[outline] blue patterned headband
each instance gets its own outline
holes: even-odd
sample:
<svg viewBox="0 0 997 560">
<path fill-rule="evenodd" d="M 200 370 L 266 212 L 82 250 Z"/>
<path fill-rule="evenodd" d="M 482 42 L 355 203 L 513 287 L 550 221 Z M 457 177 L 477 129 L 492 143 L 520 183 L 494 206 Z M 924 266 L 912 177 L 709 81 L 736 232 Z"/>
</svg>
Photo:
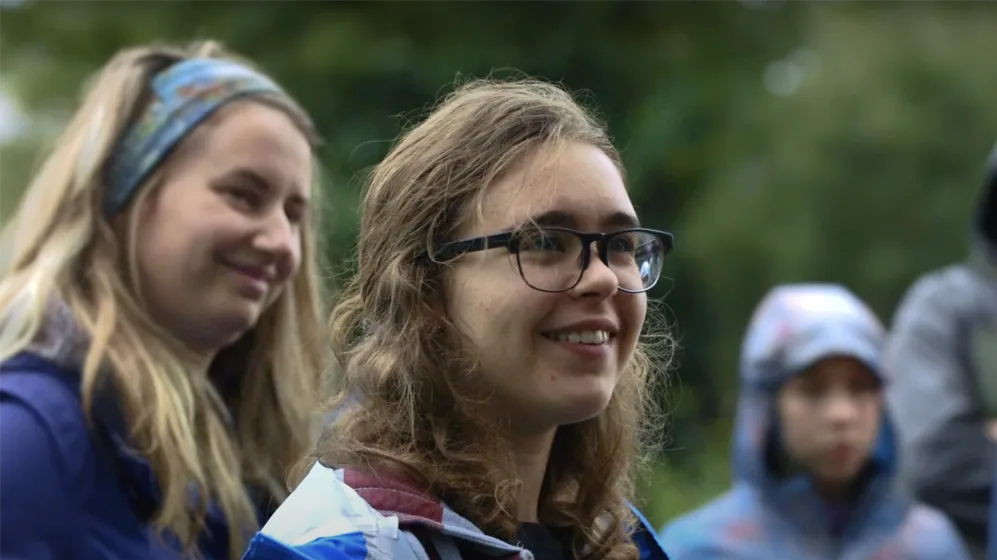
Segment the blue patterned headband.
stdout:
<svg viewBox="0 0 997 560">
<path fill-rule="evenodd" d="M 233 99 L 249 94 L 270 93 L 287 100 L 286 94 L 270 79 L 242 65 L 229 61 L 207 58 L 196 58 L 177 63 L 153 78 L 151 85 L 153 99 L 137 120 L 127 131 L 120 142 L 108 171 L 103 207 L 106 216 L 113 215 L 125 205 L 138 187 L 181 140 L 216 110 Z"/>
</svg>

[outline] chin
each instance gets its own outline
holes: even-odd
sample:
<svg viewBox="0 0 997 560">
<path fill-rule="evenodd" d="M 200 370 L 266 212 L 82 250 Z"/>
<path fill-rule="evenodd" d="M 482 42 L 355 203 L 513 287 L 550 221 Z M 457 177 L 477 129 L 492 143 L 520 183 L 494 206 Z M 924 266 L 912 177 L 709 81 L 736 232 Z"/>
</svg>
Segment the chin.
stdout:
<svg viewBox="0 0 997 560">
<path fill-rule="evenodd" d="M 612 396 L 612 392 L 602 391 L 594 391 L 590 393 L 571 395 L 570 398 L 555 405 L 551 404 L 552 408 L 556 406 L 560 418 L 559 425 L 566 425 L 580 423 L 595 417 L 602 413 L 607 407 Z"/>
<path fill-rule="evenodd" d="M 260 313 L 255 309 L 249 309 L 244 305 L 241 309 L 234 308 L 218 314 L 210 322 L 218 336 L 227 340 L 229 345 L 255 326 L 259 319 Z"/>
<path fill-rule="evenodd" d="M 856 478 L 861 470 L 861 466 L 856 467 L 848 466 L 849 467 L 835 468 L 827 468 L 819 477 L 833 484 L 847 484 Z"/>
</svg>

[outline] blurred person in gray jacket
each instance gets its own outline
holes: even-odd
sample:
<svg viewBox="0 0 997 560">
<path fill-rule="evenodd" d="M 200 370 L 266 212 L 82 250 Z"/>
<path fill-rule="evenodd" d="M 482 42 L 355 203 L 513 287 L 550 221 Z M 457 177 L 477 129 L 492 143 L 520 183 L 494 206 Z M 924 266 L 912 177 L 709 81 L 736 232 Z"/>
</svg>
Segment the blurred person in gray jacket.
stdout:
<svg viewBox="0 0 997 560">
<path fill-rule="evenodd" d="M 973 220 L 971 257 L 966 261 L 926 274 L 913 284 L 898 307 L 884 361 L 891 381 L 887 386 L 887 401 L 899 430 L 903 453 L 902 481 L 917 499 L 942 511 L 955 523 L 977 558 L 981 558 L 986 544 L 988 515 L 994 478 L 997 420 L 997 145 L 990 157 L 984 188 Z"/>
</svg>

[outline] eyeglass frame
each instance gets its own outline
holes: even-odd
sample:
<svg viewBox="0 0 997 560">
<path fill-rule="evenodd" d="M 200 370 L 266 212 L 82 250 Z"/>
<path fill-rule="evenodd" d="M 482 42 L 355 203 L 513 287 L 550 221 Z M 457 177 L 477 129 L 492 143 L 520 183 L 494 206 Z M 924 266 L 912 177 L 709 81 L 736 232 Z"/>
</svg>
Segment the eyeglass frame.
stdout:
<svg viewBox="0 0 997 560">
<path fill-rule="evenodd" d="M 547 231 L 559 231 L 571 234 L 580 239 L 582 250 L 578 276 L 575 282 L 567 288 L 556 290 L 545 290 L 532 285 L 526 278 L 519 255 L 521 251 L 519 245 L 524 232 L 520 230 L 503 232 L 495 234 L 452 241 L 435 243 L 433 259 L 454 259 L 470 253 L 499 248 L 504 248 L 516 257 L 517 268 L 522 279 L 531 289 L 546 293 L 564 293 L 574 288 L 580 283 L 585 272 L 591 263 L 591 243 L 596 243 L 598 259 L 609 268 L 608 243 L 614 238 L 627 233 L 639 232 L 653 235 L 658 238 L 663 248 L 662 259 L 672 251 L 674 243 L 674 234 L 665 231 L 639 227 L 620 230 L 608 233 L 598 232 L 585 232 L 563 227 L 544 226 L 540 229 Z M 651 285 L 639 290 L 630 290 L 617 286 L 621 292 L 632 294 L 646 293 L 656 286 L 661 277 L 660 270 L 658 276 Z M 425 253 L 417 260 L 424 262 L 431 260 L 429 253 Z"/>
</svg>

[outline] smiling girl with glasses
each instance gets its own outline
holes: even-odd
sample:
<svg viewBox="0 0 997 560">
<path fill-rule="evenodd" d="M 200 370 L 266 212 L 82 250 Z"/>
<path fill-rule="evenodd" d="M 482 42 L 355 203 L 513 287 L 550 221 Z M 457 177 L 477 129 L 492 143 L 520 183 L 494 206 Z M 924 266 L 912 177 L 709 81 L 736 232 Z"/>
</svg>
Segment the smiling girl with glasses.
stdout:
<svg viewBox="0 0 997 560">
<path fill-rule="evenodd" d="M 337 558 L 424 559 L 516 558 L 661 559 L 666 556 L 629 500 L 652 400 L 650 382 L 656 373 L 647 341 L 640 341 L 648 310 L 646 291 L 656 284 L 672 235 L 640 226 L 623 177 L 622 164 L 604 129 L 562 90 L 546 83 L 477 81 L 457 89 L 423 122 L 405 134 L 373 172 L 362 200 L 356 274 L 332 314 L 336 351 L 344 371 L 339 404 L 347 403 L 320 443 L 307 476 L 252 543 L 246 559 Z"/>
</svg>

